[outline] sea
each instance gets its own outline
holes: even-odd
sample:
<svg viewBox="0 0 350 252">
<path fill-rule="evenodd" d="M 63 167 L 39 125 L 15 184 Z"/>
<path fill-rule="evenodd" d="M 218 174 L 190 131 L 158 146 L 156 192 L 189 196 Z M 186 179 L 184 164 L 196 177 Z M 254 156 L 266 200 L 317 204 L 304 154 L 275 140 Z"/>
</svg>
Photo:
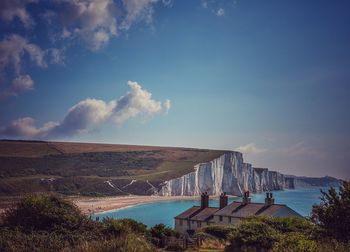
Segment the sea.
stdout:
<svg viewBox="0 0 350 252">
<path fill-rule="evenodd" d="M 172 201 L 174 200 L 141 204 L 130 207 L 95 214 L 94 217 L 99 219 L 108 218 L 120 219 L 125 218 L 131 218 L 145 224 L 149 227 L 151 227 L 157 224 L 162 223 L 170 227 L 174 227 L 174 217 L 189 208 L 195 205 L 200 205 L 200 200 L 198 196 L 198 200 L 180 200 Z M 327 188 L 323 187 L 312 187 L 310 188 L 300 188 L 292 190 L 273 191 L 273 195 L 276 204 L 285 204 L 300 214 L 306 217 L 310 216 L 313 205 L 319 203 L 321 194 L 319 190 L 327 191 Z M 251 194 L 251 201 L 254 202 L 263 203 L 265 199 L 265 193 L 259 194 Z M 219 202 L 218 199 L 211 199 L 209 203 L 210 206 L 218 206 Z M 229 197 L 229 203 L 233 201 L 241 201 L 241 197 Z"/>
</svg>

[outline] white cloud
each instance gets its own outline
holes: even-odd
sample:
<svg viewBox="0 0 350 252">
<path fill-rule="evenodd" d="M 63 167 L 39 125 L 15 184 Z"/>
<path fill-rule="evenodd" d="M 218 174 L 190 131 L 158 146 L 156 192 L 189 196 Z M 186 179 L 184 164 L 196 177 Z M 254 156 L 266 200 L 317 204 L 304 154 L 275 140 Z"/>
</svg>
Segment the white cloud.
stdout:
<svg viewBox="0 0 350 252">
<path fill-rule="evenodd" d="M 20 118 L 15 120 L 10 124 L 6 126 L 0 127 L 0 132 L 2 135 L 23 138 L 30 138 L 34 136 L 35 137 L 40 138 L 46 135 L 49 131 L 53 129 L 56 125 L 55 123 L 51 122 L 46 123 L 43 127 L 39 128 L 35 127 L 34 123 L 34 119 L 33 119 L 29 117 L 23 117 L 25 118 Z"/>
<path fill-rule="evenodd" d="M 216 13 L 216 15 L 220 17 L 225 15 L 225 10 L 223 8 L 219 8 Z"/>
<path fill-rule="evenodd" d="M 19 75 L 12 81 L 12 85 L 6 89 L 1 91 L 0 94 L 0 100 L 12 96 L 16 96 L 20 94 L 21 93 L 32 90 L 34 87 L 34 82 L 31 77 L 32 76 L 26 75 Z"/>
<path fill-rule="evenodd" d="M 83 38 L 92 50 L 97 50 L 103 47 L 113 37 L 117 35 L 116 5 L 112 0 L 101 0 L 97 1 L 89 0 L 73 0 L 71 1 L 63 0 L 58 1 L 65 5 L 64 12 L 61 14 L 66 22 L 62 34 L 62 38 L 67 38 L 73 36 L 77 36 Z"/>
<path fill-rule="evenodd" d="M 65 56 L 64 55 L 64 49 L 52 48 L 48 50 L 51 57 L 51 63 L 61 65 L 65 64 L 64 63 Z"/>
<path fill-rule="evenodd" d="M 0 18 L 6 22 L 10 22 L 17 18 L 27 27 L 31 25 L 33 21 L 30 15 L 27 11 L 26 8 L 27 4 L 35 2 L 37 2 L 37 0 L 1 0 L 0 3 Z"/>
<path fill-rule="evenodd" d="M 20 75 L 13 80 L 12 84 L 13 90 L 17 92 L 17 93 L 33 89 L 33 85 L 34 83 L 32 79 L 29 75 Z"/>
<path fill-rule="evenodd" d="M 150 116 L 163 113 L 166 114 L 171 107 L 169 99 L 162 103 L 153 99 L 151 93 L 143 89 L 137 82 L 129 81 L 128 83 L 130 90 L 127 94 L 121 97 L 117 100 L 106 102 L 102 100 L 93 99 L 89 98 L 80 102 L 69 109 L 61 123 L 50 122 L 46 123 L 42 128 L 37 128 L 34 123 L 34 119 L 27 117 L 18 119 L 5 126 L 0 127 L 0 135 L 13 137 L 38 138 L 54 138 L 74 135 L 91 130 L 103 123 L 107 121 L 111 121 L 120 126 L 130 119 L 143 114 Z"/>
<path fill-rule="evenodd" d="M 241 146 L 237 148 L 236 147 L 236 152 L 237 151 L 241 152 L 245 154 L 254 154 L 261 153 L 266 151 L 265 149 L 261 149 L 257 147 L 255 143 L 248 143 L 248 144 Z"/>
<path fill-rule="evenodd" d="M 15 96 L 22 92 L 27 91 L 33 89 L 33 82 L 32 78 L 28 75 L 21 75 L 21 69 L 23 62 L 23 56 L 28 55 L 31 62 L 40 67 L 47 67 L 47 63 L 45 61 L 45 52 L 38 46 L 36 44 L 30 43 L 24 38 L 18 35 L 14 34 L 4 38 L 0 43 L 0 80 L 4 82 L 5 78 L 4 73 L 5 73 L 5 69 L 9 69 L 14 72 L 15 77 L 12 82 L 12 85 L 0 91 L 0 98 L 3 98 L 11 96 Z"/>
<path fill-rule="evenodd" d="M 40 47 L 33 43 L 29 43 L 26 39 L 19 35 L 13 34 L 3 39 L 0 43 L 0 74 L 2 77 L 3 71 L 6 67 L 11 66 L 14 68 L 17 75 L 20 73 L 22 62 L 22 58 L 26 52 L 29 56 L 30 60 L 38 66 L 42 67 L 46 67 L 47 65 L 44 59 L 45 53 Z"/>
<path fill-rule="evenodd" d="M 166 113 L 170 108 L 170 101 L 166 100 L 164 104 L 161 104 L 161 102 L 153 100 L 152 98 L 152 94 L 146 90 L 142 89 L 142 88 L 137 82 L 129 81 L 128 80 L 128 84 L 131 90 L 124 96 L 123 96 L 117 101 L 117 105 L 113 112 L 112 120 L 119 126 L 129 119 L 135 117 L 141 113 L 145 113 L 146 114 L 151 115 L 159 113 Z"/>
<path fill-rule="evenodd" d="M 107 103 L 101 100 L 93 99 L 88 98 L 88 99 L 82 101 L 72 107 L 68 112 L 63 121 L 59 124 L 50 132 L 50 136 L 54 137 L 59 136 L 70 136 L 82 133 L 91 129 L 107 120 L 111 115 L 115 106 L 116 106 L 115 101 L 112 101 Z"/>
<path fill-rule="evenodd" d="M 154 13 L 153 4 L 154 4 L 158 2 L 158 0 L 122 0 L 123 4 L 126 11 L 126 15 L 120 27 L 121 29 L 128 30 L 131 26 L 134 23 L 140 21 L 144 21 L 147 23 L 151 23 L 152 21 L 153 11 Z"/>
</svg>

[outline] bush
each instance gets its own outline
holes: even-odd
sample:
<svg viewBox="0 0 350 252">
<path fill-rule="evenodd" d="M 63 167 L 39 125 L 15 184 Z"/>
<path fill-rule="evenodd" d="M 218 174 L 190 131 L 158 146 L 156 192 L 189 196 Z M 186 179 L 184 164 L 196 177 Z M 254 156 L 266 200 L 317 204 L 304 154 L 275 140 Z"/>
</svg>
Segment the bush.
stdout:
<svg viewBox="0 0 350 252">
<path fill-rule="evenodd" d="M 17 228 L 26 232 L 39 231 L 52 231 L 57 228 L 74 230 L 84 225 L 87 225 L 93 222 L 83 215 L 77 207 L 71 203 L 55 196 L 51 195 L 31 195 L 25 197 L 16 205 L 5 212 L 3 216 L 3 226 L 13 228 Z"/>
<path fill-rule="evenodd" d="M 271 218 L 271 217 L 266 218 L 262 217 L 253 217 L 253 219 L 256 219 L 261 221 L 267 224 L 279 232 L 283 233 L 290 232 L 302 232 L 302 233 L 310 235 L 314 233 L 315 231 L 316 226 L 308 220 L 303 218 L 293 217 L 275 217 Z"/>
<path fill-rule="evenodd" d="M 332 186 L 327 192 L 321 191 L 322 194 L 321 199 L 321 204 L 313 206 L 312 215 L 311 217 L 314 222 L 319 225 L 327 236 L 335 238 L 344 242 L 350 242 L 350 181 L 344 181 L 342 186 L 339 189 L 339 194 Z"/>
<path fill-rule="evenodd" d="M 169 227 L 161 223 L 156 225 L 150 229 L 150 235 L 155 238 L 161 239 L 164 237 L 171 237 L 169 236 L 179 237 L 179 235 L 176 231 Z"/>
<path fill-rule="evenodd" d="M 73 249 L 72 251 L 87 252 L 154 252 L 157 250 L 153 246 L 144 239 L 134 234 L 128 234 L 128 235 L 114 239 L 110 240 L 92 241 L 94 242 L 83 243 Z"/>
<path fill-rule="evenodd" d="M 234 249 L 233 248 L 249 247 L 263 249 L 267 250 L 271 248 L 276 241 L 278 241 L 278 232 L 266 223 L 262 221 L 255 219 L 251 219 L 246 221 L 241 222 L 236 229 L 232 232 L 232 236 L 230 238 L 230 245 L 228 248 Z"/>
<path fill-rule="evenodd" d="M 102 221 L 103 231 L 104 234 L 112 237 L 117 236 L 128 233 L 145 234 L 147 234 L 148 230 L 147 231 L 147 226 L 142 223 L 136 221 L 131 219 L 113 219 L 107 218 Z"/>
<path fill-rule="evenodd" d="M 279 240 L 273 247 L 271 251 L 274 252 L 284 252 L 282 251 L 289 252 L 313 252 L 320 251 L 317 249 L 317 245 L 316 241 L 309 239 L 304 235 L 301 233 L 291 233 L 287 235 L 285 235 L 279 239 Z"/>
<path fill-rule="evenodd" d="M 230 233 L 232 233 L 235 229 L 235 228 L 231 226 L 215 225 L 209 225 L 211 226 L 204 227 L 201 231 L 214 237 L 220 239 L 228 239 Z"/>
<path fill-rule="evenodd" d="M 101 222 L 91 220 L 81 213 L 75 205 L 69 202 L 51 195 L 32 195 L 24 198 L 16 205 L 4 213 L 2 217 L 3 222 L 0 226 L 0 251 L 88 251 L 138 251 L 145 252 L 154 251 L 154 247 L 142 237 L 148 232 L 145 225 L 136 221 L 129 219 L 116 220 L 108 219 Z"/>
</svg>

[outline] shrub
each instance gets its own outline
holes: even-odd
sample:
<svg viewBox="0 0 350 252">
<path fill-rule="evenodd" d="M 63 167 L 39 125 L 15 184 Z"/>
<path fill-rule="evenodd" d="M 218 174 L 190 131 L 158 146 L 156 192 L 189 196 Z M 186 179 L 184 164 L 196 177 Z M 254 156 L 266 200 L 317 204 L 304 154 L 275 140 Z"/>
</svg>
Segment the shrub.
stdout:
<svg viewBox="0 0 350 252">
<path fill-rule="evenodd" d="M 290 233 L 281 237 L 278 242 L 276 242 L 271 251 L 272 252 L 293 252 L 314 252 L 318 251 L 317 247 L 317 243 L 313 240 L 309 239 L 304 235 L 301 233 Z"/>
<path fill-rule="evenodd" d="M 350 242 L 350 181 L 344 181 L 338 192 L 332 186 L 327 192 L 321 191 L 321 204 L 313 206 L 312 214 L 311 219 L 322 228 L 325 234 L 329 236 L 345 242 Z"/>
<path fill-rule="evenodd" d="M 219 239 L 224 239 L 226 240 L 229 236 L 229 234 L 233 232 L 235 230 L 234 227 L 230 226 L 216 225 L 209 225 L 211 226 L 204 227 L 201 231 L 212 236 Z"/>
<path fill-rule="evenodd" d="M 73 249 L 68 251 L 85 252 L 155 252 L 156 250 L 152 245 L 142 238 L 134 234 L 128 234 L 125 236 L 121 237 L 110 240 L 106 240 L 94 241 L 86 243 L 83 243 Z"/>
<path fill-rule="evenodd" d="M 278 232 L 271 227 L 267 224 L 259 220 L 252 219 L 241 222 L 236 229 L 232 232 L 232 236 L 230 238 L 230 244 L 229 248 L 234 248 L 247 247 L 258 248 L 267 250 L 271 248 L 276 241 L 278 241 Z"/>
<path fill-rule="evenodd" d="M 260 218 L 255 217 L 255 219 L 257 219 L 267 224 L 278 231 L 283 233 L 288 232 L 300 232 L 310 234 L 315 230 L 315 225 L 314 225 L 308 220 L 303 218 L 293 217 L 272 217 L 274 218 L 268 217 L 258 217 Z"/>
<path fill-rule="evenodd" d="M 102 221 L 103 231 L 104 234 L 112 237 L 115 236 L 119 236 L 123 234 L 130 233 L 143 234 L 147 234 L 147 226 L 142 223 L 136 221 L 131 219 L 117 219 L 119 220 L 107 218 Z"/>
<path fill-rule="evenodd" d="M 166 236 L 168 237 L 172 236 L 179 237 L 179 235 L 176 231 L 169 227 L 161 223 L 156 225 L 150 229 L 150 234 L 152 237 L 160 239 Z"/>
<path fill-rule="evenodd" d="M 83 215 L 77 207 L 72 203 L 52 195 L 30 195 L 21 199 L 19 203 L 5 212 L 2 217 L 3 221 L 3 226 L 13 228 L 17 228 L 27 232 L 38 231 L 53 231 L 56 227 L 66 229 L 74 230 L 86 224 L 87 225 L 92 223 L 87 217 Z"/>
</svg>

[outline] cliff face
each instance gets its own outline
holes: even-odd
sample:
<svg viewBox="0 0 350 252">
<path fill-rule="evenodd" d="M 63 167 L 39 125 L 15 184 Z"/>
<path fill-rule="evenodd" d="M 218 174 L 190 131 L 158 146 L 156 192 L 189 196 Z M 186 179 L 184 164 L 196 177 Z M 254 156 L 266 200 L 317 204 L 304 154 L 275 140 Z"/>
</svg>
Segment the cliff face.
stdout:
<svg viewBox="0 0 350 252">
<path fill-rule="evenodd" d="M 224 192 L 233 195 L 241 196 L 247 190 L 254 192 L 258 192 L 270 190 L 280 190 L 284 188 L 284 175 L 277 172 L 271 171 L 265 168 L 253 168 L 251 164 L 245 163 L 244 164 L 242 154 L 238 152 L 227 152 L 218 158 L 206 163 L 197 164 L 194 171 L 181 177 L 164 182 L 159 192 L 160 195 L 168 196 L 181 195 L 200 195 L 201 192 L 207 192 L 211 195 L 218 195 Z"/>
<path fill-rule="evenodd" d="M 289 176 L 285 176 L 285 188 L 290 189 L 300 188 L 311 187 L 330 187 L 328 186 L 338 187 L 342 184 L 342 180 L 332 177 L 327 176 L 323 177 L 311 177 L 297 176 L 287 175 Z"/>
</svg>

